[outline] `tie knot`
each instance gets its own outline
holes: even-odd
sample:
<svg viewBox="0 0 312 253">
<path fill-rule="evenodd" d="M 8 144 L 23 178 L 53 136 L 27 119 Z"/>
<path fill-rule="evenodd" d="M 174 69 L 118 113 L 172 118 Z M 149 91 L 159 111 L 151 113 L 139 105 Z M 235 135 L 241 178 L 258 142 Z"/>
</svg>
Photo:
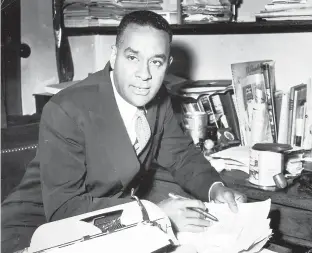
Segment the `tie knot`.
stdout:
<svg viewBox="0 0 312 253">
<path fill-rule="evenodd" d="M 146 113 L 144 107 L 138 107 L 136 113 L 136 114 L 138 117 L 142 116 L 146 116 Z"/>
</svg>

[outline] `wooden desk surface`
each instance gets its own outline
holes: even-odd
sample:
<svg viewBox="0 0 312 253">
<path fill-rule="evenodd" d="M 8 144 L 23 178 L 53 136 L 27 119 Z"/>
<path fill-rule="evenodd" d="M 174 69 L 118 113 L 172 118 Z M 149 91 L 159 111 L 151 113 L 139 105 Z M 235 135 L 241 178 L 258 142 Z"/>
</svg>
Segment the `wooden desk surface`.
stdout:
<svg viewBox="0 0 312 253">
<path fill-rule="evenodd" d="M 249 202 L 265 200 L 271 198 L 272 202 L 270 214 L 271 222 L 271 227 L 274 233 L 274 237 L 279 240 L 284 241 L 293 245 L 297 245 L 312 249 L 312 196 L 307 193 L 298 190 L 299 183 L 297 183 L 285 189 L 276 191 L 267 191 L 253 187 L 252 188 L 247 180 L 248 176 L 246 173 L 239 171 L 232 171 L 230 172 L 223 172 L 220 174 L 227 186 L 246 194 Z"/>
</svg>

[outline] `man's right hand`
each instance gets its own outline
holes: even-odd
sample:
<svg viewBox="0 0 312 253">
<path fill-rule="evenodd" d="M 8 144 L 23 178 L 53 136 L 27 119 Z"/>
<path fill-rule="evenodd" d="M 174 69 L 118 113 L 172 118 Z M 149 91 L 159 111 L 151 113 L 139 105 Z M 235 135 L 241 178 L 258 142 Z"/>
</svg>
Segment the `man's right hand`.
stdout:
<svg viewBox="0 0 312 253">
<path fill-rule="evenodd" d="M 174 228 L 178 232 L 184 231 L 187 232 L 200 232 L 205 231 L 206 228 L 212 225 L 212 221 L 204 219 L 204 216 L 194 211 L 188 209 L 188 207 L 194 207 L 198 208 L 205 209 L 204 203 L 198 200 L 194 200 L 174 199 L 168 198 L 157 204 L 166 214 L 170 219 L 173 224 Z"/>
</svg>

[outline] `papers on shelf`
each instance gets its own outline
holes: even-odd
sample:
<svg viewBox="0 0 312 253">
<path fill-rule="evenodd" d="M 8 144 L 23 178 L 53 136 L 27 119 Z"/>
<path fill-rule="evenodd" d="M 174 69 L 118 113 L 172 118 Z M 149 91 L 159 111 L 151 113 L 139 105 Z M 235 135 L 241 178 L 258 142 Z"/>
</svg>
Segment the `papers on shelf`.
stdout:
<svg viewBox="0 0 312 253">
<path fill-rule="evenodd" d="M 293 0 L 291 1 L 272 0 L 271 3 L 269 3 L 264 6 L 264 10 L 262 10 L 258 13 L 255 14 L 256 18 L 261 18 L 269 20 L 306 20 L 311 20 L 312 18 L 312 1 Z"/>
<path fill-rule="evenodd" d="M 210 213 L 216 216 L 220 222 L 216 222 L 204 232 L 199 233 L 183 232 L 178 233 L 177 237 L 181 245 L 194 245 L 198 253 L 222 253 L 220 252 L 235 253 L 242 252 L 246 253 L 259 252 L 271 236 L 272 232 L 269 225 L 270 219 L 267 218 L 270 210 L 271 200 L 269 199 L 264 201 L 249 203 L 238 203 L 239 212 L 234 214 L 229 208 L 227 204 L 205 203 Z"/>
</svg>

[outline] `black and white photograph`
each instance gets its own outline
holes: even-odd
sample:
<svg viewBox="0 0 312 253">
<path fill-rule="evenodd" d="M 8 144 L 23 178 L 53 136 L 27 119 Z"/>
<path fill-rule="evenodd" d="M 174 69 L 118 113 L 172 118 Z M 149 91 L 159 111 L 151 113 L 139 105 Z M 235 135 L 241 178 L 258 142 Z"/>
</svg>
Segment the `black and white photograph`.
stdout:
<svg viewBox="0 0 312 253">
<path fill-rule="evenodd" d="M 300 253 L 312 253 L 312 0 L 1 0 L 1 253 Z"/>
</svg>

